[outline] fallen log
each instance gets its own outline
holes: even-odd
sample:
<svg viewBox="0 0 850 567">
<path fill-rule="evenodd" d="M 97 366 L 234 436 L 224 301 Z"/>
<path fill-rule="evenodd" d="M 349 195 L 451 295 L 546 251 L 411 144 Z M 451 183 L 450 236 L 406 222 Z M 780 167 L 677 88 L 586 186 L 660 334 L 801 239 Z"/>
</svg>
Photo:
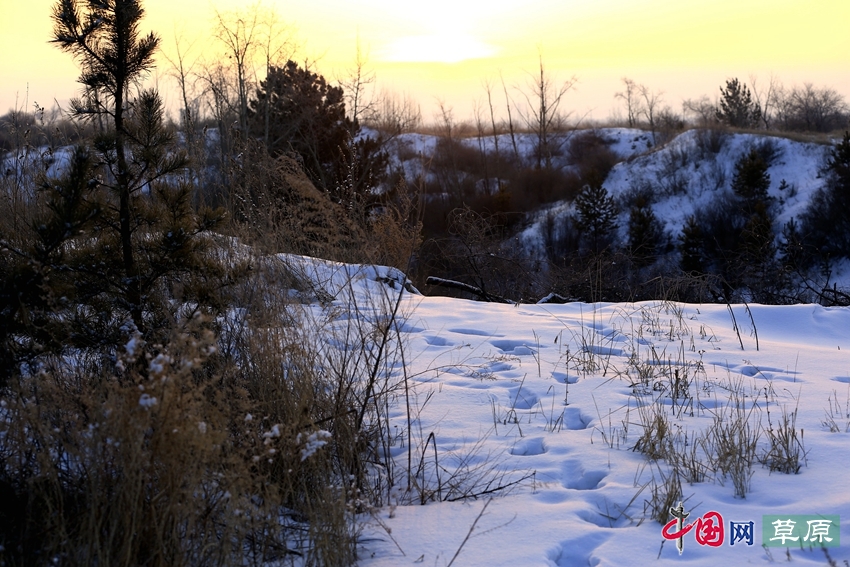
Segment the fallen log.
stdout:
<svg viewBox="0 0 850 567">
<path fill-rule="evenodd" d="M 429 276 L 426 280 L 427 285 L 444 287 L 461 290 L 474 295 L 478 297 L 484 301 L 509 304 L 515 304 L 515 302 L 494 294 L 488 293 L 478 287 L 458 281 L 441 278 L 433 276 Z"/>
</svg>

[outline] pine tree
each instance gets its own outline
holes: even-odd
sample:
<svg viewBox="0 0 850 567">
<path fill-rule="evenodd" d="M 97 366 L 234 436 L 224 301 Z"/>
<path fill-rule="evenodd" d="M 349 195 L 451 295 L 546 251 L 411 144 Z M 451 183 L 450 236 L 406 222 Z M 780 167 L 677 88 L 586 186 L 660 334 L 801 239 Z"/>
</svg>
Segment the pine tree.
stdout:
<svg viewBox="0 0 850 567">
<path fill-rule="evenodd" d="M 138 0 L 60 0 L 53 8 L 54 42 L 63 50 L 75 55 L 81 66 L 80 82 L 100 96 L 71 101 L 72 114 L 81 120 L 105 116 L 107 129 L 89 142 L 86 152 L 94 154 L 84 175 L 74 168 L 71 179 L 51 181 L 47 190 L 54 205 L 39 222 L 46 226 L 63 221 L 70 197 L 84 188 L 88 199 L 100 203 L 83 237 L 70 232 L 62 233 L 63 245 L 39 261 L 43 271 L 54 272 L 49 281 L 68 284 L 76 292 L 67 294 L 68 301 L 90 306 L 90 312 L 109 315 L 90 329 L 100 329 L 103 344 L 109 344 L 117 327 L 128 321 L 149 340 L 161 338 L 181 301 L 194 301 L 199 310 L 213 307 L 216 266 L 206 260 L 204 232 L 217 225 L 224 215 L 223 210 L 196 212 L 192 206 L 193 186 L 177 182 L 174 175 L 187 166 L 186 153 L 177 147 L 175 132 L 166 125 L 162 100 L 155 90 L 143 90 L 131 97 L 130 90 L 153 65 L 153 56 L 160 39 L 152 33 L 142 38 L 137 30 L 144 12 Z M 63 260 L 57 251 L 64 247 L 75 252 L 74 261 Z M 55 189 L 73 181 L 74 191 Z M 56 292 L 52 285 L 43 290 L 48 295 Z"/>
<path fill-rule="evenodd" d="M 756 149 L 752 148 L 749 152 L 740 158 L 736 164 L 734 177 L 732 183 L 732 191 L 743 201 L 748 213 L 752 213 L 757 203 L 769 203 L 768 191 L 770 184 L 770 177 L 767 172 L 768 166 Z"/>
<path fill-rule="evenodd" d="M 754 266 L 770 260 L 774 257 L 775 251 L 773 243 L 774 242 L 773 221 L 764 202 L 758 202 L 755 207 L 741 233 L 738 252 L 740 261 L 744 266 Z"/>
<path fill-rule="evenodd" d="M 823 262 L 828 262 L 836 258 L 850 258 L 850 132 L 845 132 L 842 141 L 835 145 L 830 152 L 824 173 L 825 185 L 815 193 L 801 219 L 801 230 L 806 249 Z"/>
<path fill-rule="evenodd" d="M 154 54 L 159 44 L 159 38 L 153 33 L 141 38 L 138 28 L 144 13 L 139 0 L 110 0 L 88 1 L 82 9 L 78 0 L 61 0 L 53 7 L 54 41 L 63 51 L 71 53 L 80 63 L 82 70 L 79 80 L 89 92 L 99 95 L 71 101 L 72 113 L 79 117 L 109 117 L 113 127 L 109 136 L 102 139 L 99 146 L 114 179 L 119 202 L 119 217 L 120 247 L 126 284 L 125 297 L 137 326 L 142 327 L 142 297 L 138 279 L 140 275 L 132 240 L 134 230 L 131 197 L 141 189 L 144 180 L 132 171 L 127 149 L 129 134 L 125 121 L 128 108 L 127 96 L 130 88 L 145 72 L 152 68 Z"/>
<path fill-rule="evenodd" d="M 637 266 L 644 266 L 653 262 L 657 253 L 657 249 L 663 237 L 663 227 L 652 209 L 644 198 L 639 198 L 630 210 L 628 231 L 629 245 L 629 250 Z"/>
<path fill-rule="evenodd" d="M 783 227 L 781 242 L 779 246 L 779 254 L 782 265 L 787 270 L 799 270 L 805 263 L 804 259 L 805 255 L 802 236 L 798 225 L 793 217 Z"/>
<path fill-rule="evenodd" d="M 249 102 L 249 132 L 263 140 L 269 153 L 274 157 L 289 152 L 297 154 L 312 182 L 319 188 L 329 193 L 336 202 L 348 206 L 359 195 L 366 194 L 384 178 L 388 158 L 381 149 L 382 141 L 371 137 L 359 137 L 360 125 L 346 116 L 343 88 L 330 85 L 322 75 L 301 67 L 291 60 L 282 67 L 271 67 L 265 80 L 261 82 L 254 99 Z"/>
<path fill-rule="evenodd" d="M 716 116 L 719 121 L 733 127 L 748 128 L 758 125 L 761 118 L 761 109 L 759 104 L 754 101 L 751 93 L 747 86 L 740 83 L 737 78 L 726 81 L 726 88 L 720 88 L 721 94 L 720 105 L 716 112 Z"/>
<path fill-rule="evenodd" d="M 732 187 L 733 191 L 739 200 L 739 208 L 735 213 L 744 223 L 738 234 L 736 245 L 728 266 L 730 270 L 728 276 L 730 283 L 746 286 L 752 293 L 762 294 L 770 290 L 775 282 L 769 281 L 775 267 L 776 250 L 774 244 L 774 218 L 771 208 L 772 200 L 768 194 L 770 178 L 767 172 L 768 166 L 755 147 L 741 157 L 736 164 Z"/>
<path fill-rule="evenodd" d="M 616 202 L 602 185 L 595 184 L 585 186 L 576 197 L 575 206 L 578 215 L 577 226 L 582 232 L 583 239 L 589 239 L 592 251 L 596 253 L 600 252 L 604 247 L 608 245 L 617 227 L 617 207 Z"/>
<path fill-rule="evenodd" d="M 828 182 L 835 203 L 845 214 L 845 216 L 850 215 L 850 132 L 845 132 L 842 140 L 831 150 L 827 165 L 828 176 L 829 176 Z"/>
<path fill-rule="evenodd" d="M 687 219 L 685 224 L 682 229 L 682 233 L 679 242 L 679 248 L 681 256 L 680 261 L 680 267 L 684 273 L 705 273 L 707 270 L 705 253 L 703 241 L 704 237 L 702 230 L 695 217 L 691 215 Z"/>
</svg>

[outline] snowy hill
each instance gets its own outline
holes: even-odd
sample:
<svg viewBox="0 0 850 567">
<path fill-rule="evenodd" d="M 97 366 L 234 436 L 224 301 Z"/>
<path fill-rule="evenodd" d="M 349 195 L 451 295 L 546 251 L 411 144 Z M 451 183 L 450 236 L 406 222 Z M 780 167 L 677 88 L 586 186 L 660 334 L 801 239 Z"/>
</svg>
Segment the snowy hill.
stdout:
<svg viewBox="0 0 850 567">
<path fill-rule="evenodd" d="M 614 249 L 626 250 L 631 208 L 638 200 L 645 201 L 661 224 L 662 234 L 659 250 L 659 266 L 678 266 L 679 253 L 675 248 L 689 217 L 723 209 L 721 205 L 737 202 L 732 187 L 737 164 L 753 150 L 766 163 L 769 182 L 767 193 L 775 247 L 780 248 L 784 226 L 793 219 L 798 224 L 814 195 L 826 184 L 823 175 L 832 145 L 798 141 L 774 135 L 731 132 L 719 129 L 692 129 L 676 135 L 665 143 L 653 146 L 653 134 L 642 130 L 625 128 L 601 128 L 562 135 L 553 145 L 552 167 L 569 182 L 569 175 L 580 176 L 589 143 L 602 143 L 615 161 L 602 184 L 618 207 L 617 229 L 612 245 Z M 520 134 L 450 139 L 420 134 L 405 134 L 392 141 L 392 167 L 403 172 L 408 180 L 417 179 L 430 188 L 425 198 L 439 200 L 443 207 L 459 207 L 467 204 L 471 183 L 480 194 L 494 195 L 497 187 L 507 189 L 511 203 L 533 203 L 541 197 L 523 198 L 524 192 L 536 190 L 534 183 L 521 182 L 523 174 L 534 179 L 536 135 Z M 539 206 L 528 209 L 510 241 L 513 247 L 518 242 L 530 264 L 546 267 L 554 248 L 569 240 L 567 232 L 577 213 L 572 198 L 563 200 L 544 200 Z M 847 287 L 850 282 L 850 262 L 832 261 L 830 276 L 816 285 Z M 486 159 L 497 162 L 500 156 L 509 161 L 514 170 L 514 178 L 498 183 L 487 171 Z M 498 202 L 482 199 L 479 207 L 486 214 Z M 452 190 L 462 196 L 451 199 Z"/>
<path fill-rule="evenodd" d="M 819 144 L 798 142 L 784 138 L 749 134 L 725 133 L 703 130 L 688 130 L 657 150 L 637 152 L 641 145 L 637 134 L 629 144 L 629 135 L 623 136 L 623 129 L 602 130 L 604 137 L 612 139 L 611 147 L 623 156 L 623 161 L 614 166 L 603 185 L 621 204 L 619 223 L 619 240 L 624 243 L 627 237 L 628 211 L 627 204 L 638 192 L 648 196 L 654 213 L 663 223 L 666 232 L 674 238 L 678 237 L 687 218 L 723 195 L 730 195 L 736 162 L 753 147 L 769 157 L 770 195 L 777 205 L 776 228 L 777 234 L 786 222 L 804 211 L 813 194 L 824 185 L 820 175 L 829 147 Z M 543 257 L 541 226 L 546 216 L 542 214 L 531 220 L 522 237 L 531 254 Z M 552 211 L 557 219 L 562 219 L 573 211 L 566 203 L 555 203 L 546 212 Z"/>
</svg>

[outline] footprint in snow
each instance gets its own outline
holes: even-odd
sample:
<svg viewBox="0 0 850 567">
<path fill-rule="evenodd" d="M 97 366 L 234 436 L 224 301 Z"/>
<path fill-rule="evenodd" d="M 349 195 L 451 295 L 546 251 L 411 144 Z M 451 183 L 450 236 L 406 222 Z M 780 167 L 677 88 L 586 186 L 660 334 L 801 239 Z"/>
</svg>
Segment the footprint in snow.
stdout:
<svg viewBox="0 0 850 567">
<path fill-rule="evenodd" d="M 476 336 L 489 337 L 500 337 L 505 336 L 492 333 L 492 332 L 475 329 L 463 328 L 453 328 L 449 329 L 446 329 L 450 332 L 460 334 Z"/>
<path fill-rule="evenodd" d="M 519 386 L 519 387 L 510 389 L 508 403 L 512 409 L 521 410 L 529 410 L 535 407 L 539 400 L 539 398 L 533 393 Z"/>
<path fill-rule="evenodd" d="M 566 408 L 563 414 L 565 427 L 570 430 L 583 430 L 587 428 L 590 420 L 583 417 L 579 409 L 577 408 Z"/>
<path fill-rule="evenodd" d="M 562 464 L 562 483 L 565 488 L 576 490 L 593 490 L 599 488 L 601 482 L 608 474 L 604 471 L 585 471 L 579 460 L 568 460 Z"/>
<path fill-rule="evenodd" d="M 583 566 L 587 565 L 596 566 L 601 564 L 600 559 L 594 556 L 595 549 L 602 545 L 613 534 L 600 531 L 601 532 L 591 532 L 574 539 L 566 540 L 561 541 L 555 548 L 549 550 L 546 554 L 548 560 L 558 567 L 566 567 Z"/>
<path fill-rule="evenodd" d="M 543 438 L 526 438 L 519 441 L 511 448 L 510 453 L 511 455 L 522 456 L 534 456 L 546 453 L 548 449 L 545 444 Z"/>
<path fill-rule="evenodd" d="M 575 384 L 578 380 L 578 375 L 574 374 L 571 375 L 563 372 L 557 371 L 552 372 L 552 377 L 562 384 L 566 382 L 570 384 Z"/>
<path fill-rule="evenodd" d="M 511 354 L 517 356 L 535 354 L 535 350 L 527 345 L 524 341 L 513 340 L 509 340 L 496 340 L 490 341 L 490 344 L 505 354 Z"/>
</svg>

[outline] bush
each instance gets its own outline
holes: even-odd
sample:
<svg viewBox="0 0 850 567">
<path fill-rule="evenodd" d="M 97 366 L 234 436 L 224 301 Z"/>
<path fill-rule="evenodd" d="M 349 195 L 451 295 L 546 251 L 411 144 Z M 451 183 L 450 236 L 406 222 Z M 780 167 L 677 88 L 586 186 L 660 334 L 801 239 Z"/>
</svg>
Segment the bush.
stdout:
<svg viewBox="0 0 850 567">
<path fill-rule="evenodd" d="M 573 135 L 570 139 L 568 153 L 570 163 L 578 174 L 581 185 L 600 185 L 604 182 L 613 166 L 621 160 L 609 147 L 609 143 L 594 130 L 586 130 Z"/>
<path fill-rule="evenodd" d="M 708 157 L 717 155 L 723 148 L 729 136 L 729 133 L 720 128 L 701 128 L 697 131 L 696 138 L 697 146 L 700 151 L 700 155 L 704 159 Z"/>
<path fill-rule="evenodd" d="M 102 370 L 89 354 L 44 358 L 39 372 L 3 391 L 0 425 L 0 486 L 19 506 L 0 519 L 0 560 L 15 564 L 48 565 L 58 557 L 66 565 L 116 564 L 211 565 L 257 563 L 298 557 L 306 565 L 350 565 L 355 559 L 356 526 L 353 514 L 384 501 L 393 481 L 389 452 L 379 431 L 385 426 L 385 398 L 396 385 L 391 371 L 401 346 L 392 336 L 397 307 L 390 295 L 350 296 L 350 307 L 358 312 L 336 323 L 337 310 L 318 320 L 290 299 L 292 291 L 271 278 L 277 259 L 250 255 L 259 268 L 231 299 L 242 307 L 218 322 L 200 315 L 175 320 L 167 339 L 158 345 L 144 341 L 140 333 L 128 327 L 120 347 L 103 351 L 116 357 L 114 368 Z M 299 274 L 299 265 L 280 266 L 292 274 Z M 302 274 L 299 288 L 312 288 Z M 231 250 L 229 254 L 244 256 L 249 250 Z M 329 343 L 347 346 L 328 349 Z"/>
</svg>

